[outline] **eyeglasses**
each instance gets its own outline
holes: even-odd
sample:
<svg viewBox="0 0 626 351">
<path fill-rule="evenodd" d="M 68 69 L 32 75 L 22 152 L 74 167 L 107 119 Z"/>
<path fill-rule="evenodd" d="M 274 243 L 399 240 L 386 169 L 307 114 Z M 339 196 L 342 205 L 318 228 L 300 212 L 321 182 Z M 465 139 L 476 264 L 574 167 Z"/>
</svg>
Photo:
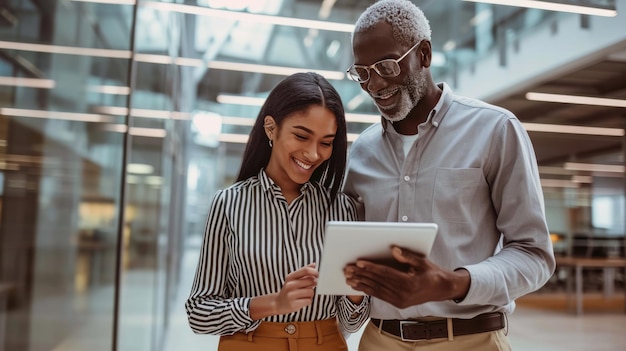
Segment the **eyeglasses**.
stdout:
<svg viewBox="0 0 626 351">
<path fill-rule="evenodd" d="M 354 64 L 347 69 L 347 73 L 351 79 L 359 83 L 367 82 L 370 78 L 370 69 L 374 69 L 377 74 L 384 78 L 395 77 L 399 75 L 401 71 L 400 67 L 398 63 L 402 60 L 414 49 L 422 42 L 420 40 L 398 59 L 385 59 L 368 66 Z"/>
</svg>

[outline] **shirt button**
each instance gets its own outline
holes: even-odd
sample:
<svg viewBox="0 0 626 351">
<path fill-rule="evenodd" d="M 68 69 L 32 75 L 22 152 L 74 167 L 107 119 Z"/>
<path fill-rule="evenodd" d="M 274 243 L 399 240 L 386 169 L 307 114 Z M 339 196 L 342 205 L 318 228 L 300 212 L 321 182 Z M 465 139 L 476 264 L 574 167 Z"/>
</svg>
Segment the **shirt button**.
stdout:
<svg viewBox="0 0 626 351">
<path fill-rule="evenodd" d="M 291 335 L 295 333 L 296 332 L 296 328 L 295 325 L 291 324 L 289 324 L 284 328 L 285 332 Z"/>
<path fill-rule="evenodd" d="M 408 220 L 408 216 L 402 216 L 401 220 L 402 219 L 403 222 L 404 220 L 406 222 Z"/>
<path fill-rule="evenodd" d="M 410 177 L 408 176 L 404 176 L 404 180 L 408 182 L 410 179 Z"/>
</svg>

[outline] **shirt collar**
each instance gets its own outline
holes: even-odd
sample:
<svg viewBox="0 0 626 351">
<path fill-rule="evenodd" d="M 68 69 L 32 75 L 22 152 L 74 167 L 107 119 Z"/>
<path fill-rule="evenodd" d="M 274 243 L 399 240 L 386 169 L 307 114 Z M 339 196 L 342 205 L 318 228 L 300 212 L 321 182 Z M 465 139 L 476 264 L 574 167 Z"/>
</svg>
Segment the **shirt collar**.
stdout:
<svg viewBox="0 0 626 351">
<path fill-rule="evenodd" d="M 439 88 L 443 91 L 437 103 L 429 115 L 427 122 L 430 122 L 434 127 L 438 127 L 441 123 L 446 114 L 447 110 L 449 109 L 454 98 L 454 94 L 451 88 L 444 82 L 438 84 Z"/>
<path fill-rule="evenodd" d="M 430 112 L 427 119 L 425 123 L 429 123 L 436 128 L 438 128 L 446 113 L 450 106 L 453 99 L 454 94 L 451 88 L 444 82 L 443 82 L 436 85 L 443 91 L 437 103 Z M 384 133 L 388 131 L 395 131 L 395 129 L 391 128 L 392 123 L 389 123 L 385 118 L 381 116 L 382 132 Z"/>
<path fill-rule="evenodd" d="M 261 185 L 262 189 L 266 192 L 270 192 L 276 194 L 282 194 L 280 187 L 267 175 L 263 167 L 259 172 L 257 176 Z M 300 191 L 303 195 L 311 190 L 312 186 L 311 181 L 305 183 L 301 186 Z"/>
</svg>

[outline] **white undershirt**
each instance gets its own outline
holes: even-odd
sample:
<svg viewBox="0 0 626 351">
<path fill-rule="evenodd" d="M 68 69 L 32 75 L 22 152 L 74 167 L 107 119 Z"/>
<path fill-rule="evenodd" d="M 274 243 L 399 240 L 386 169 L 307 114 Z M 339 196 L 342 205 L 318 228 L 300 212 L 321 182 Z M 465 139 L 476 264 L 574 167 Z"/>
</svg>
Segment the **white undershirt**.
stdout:
<svg viewBox="0 0 626 351">
<path fill-rule="evenodd" d="M 405 158 L 418 137 L 418 134 L 412 135 L 407 135 L 397 134 L 401 137 L 403 144 L 403 149 Z"/>
</svg>

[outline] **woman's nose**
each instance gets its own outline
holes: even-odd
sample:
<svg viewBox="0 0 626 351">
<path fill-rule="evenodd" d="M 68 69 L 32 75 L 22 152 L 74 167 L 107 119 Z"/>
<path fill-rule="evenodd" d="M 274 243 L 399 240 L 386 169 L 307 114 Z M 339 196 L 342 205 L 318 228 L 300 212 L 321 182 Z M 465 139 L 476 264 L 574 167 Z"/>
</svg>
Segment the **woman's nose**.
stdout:
<svg viewBox="0 0 626 351">
<path fill-rule="evenodd" d="M 312 143 L 312 145 L 307 148 L 304 152 L 304 156 L 306 157 L 308 161 L 317 161 L 319 157 L 319 153 L 316 145 Z"/>
</svg>

